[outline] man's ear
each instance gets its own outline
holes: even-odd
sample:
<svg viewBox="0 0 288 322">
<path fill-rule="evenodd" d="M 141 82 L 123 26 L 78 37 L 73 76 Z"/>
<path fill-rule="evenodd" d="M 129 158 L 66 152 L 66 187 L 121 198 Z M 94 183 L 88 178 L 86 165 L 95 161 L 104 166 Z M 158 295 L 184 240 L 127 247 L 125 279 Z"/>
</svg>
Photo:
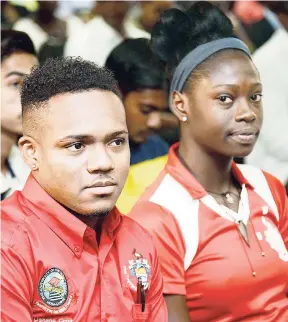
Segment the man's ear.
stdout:
<svg viewBox="0 0 288 322">
<path fill-rule="evenodd" d="M 188 111 L 189 101 L 187 95 L 183 93 L 177 92 L 179 91 L 174 91 L 172 95 L 171 102 L 171 108 L 174 114 L 177 116 L 179 120 L 183 122 L 187 122 L 188 118 Z"/>
<path fill-rule="evenodd" d="M 38 146 L 37 142 L 31 137 L 26 135 L 20 138 L 18 142 L 18 145 L 22 155 L 22 157 L 31 170 L 34 171 L 38 170 L 39 166 L 39 153 Z"/>
</svg>

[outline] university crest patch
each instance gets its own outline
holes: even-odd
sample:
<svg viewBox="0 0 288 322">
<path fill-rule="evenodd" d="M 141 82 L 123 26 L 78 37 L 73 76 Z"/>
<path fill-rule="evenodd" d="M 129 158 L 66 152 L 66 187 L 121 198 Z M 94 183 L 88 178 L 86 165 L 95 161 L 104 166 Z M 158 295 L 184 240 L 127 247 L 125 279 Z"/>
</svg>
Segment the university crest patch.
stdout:
<svg viewBox="0 0 288 322">
<path fill-rule="evenodd" d="M 129 265 L 127 270 L 127 266 L 124 266 L 123 269 L 126 280 L 128 284 L 133 290 L 137 291 L 137 282 L 140 281 L 142 285 L 144 290 L 148 289 L 149 285 L 149 277 L 151 272 L 151 268 L 149 264 L 147 259 L 144 259 L 142 255 L 136 252 L 135 248 L 132 254 L 136 257 L 133 259 L 129 260 Z"/>
<path fill-rule="evenodd" d="M 41 279 L 38 284 L 38 290 L 40 297 L 44 303 L 37 301 L 35 304 L 45 311 L 52 314 L 60 314 L 64 312 L 75 302 L 76 298 L 75 299 L 76 294 L 70 295 L 68 293 L 68 284 L 65 276 L 62 270 L 58 268 L 51 268 L 45 273 Z"/>
</svg>

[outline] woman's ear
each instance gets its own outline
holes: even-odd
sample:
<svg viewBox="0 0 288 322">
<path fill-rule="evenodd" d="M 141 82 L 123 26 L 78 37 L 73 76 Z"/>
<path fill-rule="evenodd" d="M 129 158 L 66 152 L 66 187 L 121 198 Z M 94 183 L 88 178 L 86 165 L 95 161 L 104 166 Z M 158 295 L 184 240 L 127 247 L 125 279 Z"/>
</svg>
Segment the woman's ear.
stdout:
<svg viewBox="0 0 288 322">
<path fill-rule="evenodd" d="M 39 166 L 39 153 L 37 147 L 37 143 L 32 137 L 28 136 L 24 136 L 19 139 L 18 144 L 20 150 L 22 155 L 22 157 L 31 170 L 34 171 L 38 170 Z"/>
<path fill-rule="evenodd" d="M 174 114 L 177 116 L 181 123 L 182 122 L 187 122 L 188 120 L 188 108 L 189 104 L 187 95 L 183 93 L 177 92 L 179 91 L 174 91 L 172 95 L 171 102 L 171 108 Z"/>
</svg>

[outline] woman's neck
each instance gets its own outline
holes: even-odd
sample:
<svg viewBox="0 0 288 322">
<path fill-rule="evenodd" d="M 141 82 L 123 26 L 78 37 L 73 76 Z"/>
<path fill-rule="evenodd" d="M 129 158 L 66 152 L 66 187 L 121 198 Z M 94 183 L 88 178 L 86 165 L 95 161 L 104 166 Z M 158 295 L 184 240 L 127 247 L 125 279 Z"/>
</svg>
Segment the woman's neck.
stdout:
<svg viewBox="0 0 288 322">
<path fill-rule="evenodd" d="M 208 191 L 219 193 L 222 193 L 228 190 L 231 182 L 231 173 L 232 163 L 233 157 L 228 157 L 220 156 L 206 151 L 194 142 L 186 142 L 182 140 L 179 147 L 179 154 L 188 169 L 195 177 L 204 188 Z"/>
<path fill-rule="evenodd" d="M 17 136 L 10 135 L 7 133 L 2 129 L 1 138 L 1 172 L 4 173 L 8 171 L 6 162 L 10 154 L 11 150 L 13 146 L 16 142 L 17 140 Z"/>
</svg>

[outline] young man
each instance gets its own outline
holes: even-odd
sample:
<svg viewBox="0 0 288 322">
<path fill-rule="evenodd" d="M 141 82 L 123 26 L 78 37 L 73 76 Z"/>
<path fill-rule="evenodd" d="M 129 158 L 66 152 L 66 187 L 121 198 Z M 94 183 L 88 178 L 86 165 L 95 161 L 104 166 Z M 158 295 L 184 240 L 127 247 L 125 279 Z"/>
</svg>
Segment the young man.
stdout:
<svg viewBox="0 0 288 322">
<path fill-rule="evenodd" d="M 1 192 L 1 201 L 11 194 L 17 189 L 22 189 L 29 174 L 29 169 L 23 161 L 20 153 L 16 145 L 17 139 L 22 133 L 21 107 L 20 98 L 20 90 L 25 76 L 29 74 L 31 69 L 37 62 L 35 50 L 32 42 L 28 35 L 22 32 L 10 30 L 1 30 Z"/>
<path fill-rule="evenodd" d="M 121 216 L 114 206 L 127 177 L 130 156 L 124 107 L 120 99 L 116 81 L 107 70 L 80 59 L 50 59 L 34 70 L 24 82 L 21 97 L 24 136 L 18 142 L 25 161 L 32 171 L 22 192 L 17 192 L 2 203 L 2 321 L 36 321 L 44 319 L 59 321 L 127 322 L 132 321 L 167 321 L 166 309 L 162 295 L 163 288 L 156 253 L 149 235 L 131 219 Z"/>
</svg>

